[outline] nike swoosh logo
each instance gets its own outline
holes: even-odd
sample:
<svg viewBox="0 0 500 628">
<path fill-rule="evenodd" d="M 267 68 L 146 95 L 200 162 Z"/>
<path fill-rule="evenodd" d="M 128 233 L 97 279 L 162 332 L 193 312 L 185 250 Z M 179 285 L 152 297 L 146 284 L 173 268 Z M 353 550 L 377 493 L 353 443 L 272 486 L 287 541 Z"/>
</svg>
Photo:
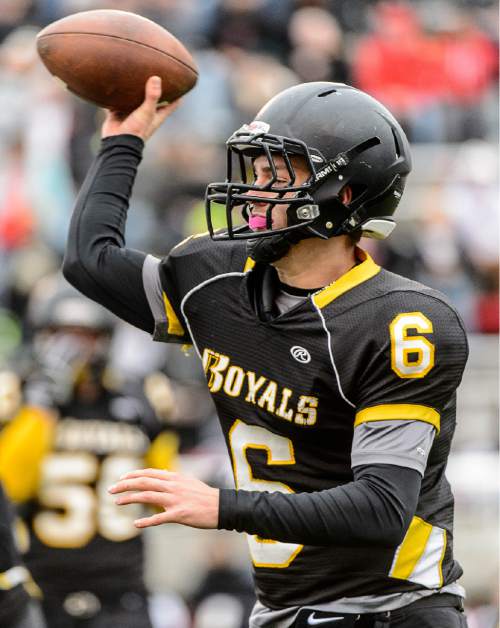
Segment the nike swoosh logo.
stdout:
<svg viewBox="0 0 500 628">
<path fill-rule="evenodd" d="M 328 622 L 342 621 L 345 617 L 340 617 L 334 618 L 335 617 L 324 618 L 317 618 L 316 619 L 315 614 L 314 612 L 308 617 L 307 624 L 311 626 L 316 625 L 317 625 Z"/>
</svg>

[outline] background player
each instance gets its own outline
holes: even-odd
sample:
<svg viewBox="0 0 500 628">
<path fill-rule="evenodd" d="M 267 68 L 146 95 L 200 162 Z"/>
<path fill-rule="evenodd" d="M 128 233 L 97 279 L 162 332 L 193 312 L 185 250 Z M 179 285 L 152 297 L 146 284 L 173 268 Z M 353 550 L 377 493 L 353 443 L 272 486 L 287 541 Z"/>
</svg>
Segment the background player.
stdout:
<svg viewBox="0 0 500 628">
<path fill-rule="evenodd" d="M 38 593 L 37 588 L 32 581 L 31 575 L 23 564 L 16 545 L 14 533 L 14 512 L 5 495 L 2 485 L 0 483 L 0 624 L 6 628 L 46 628 L 38 603 L 30 596 Z"/>
<path fill-rule="evenodd" d="M 49 276 L 37 285 L 29 305 L 34 330 L 34 359 L 24 388 L 24 405 L 2 434 L 1 441 L 4 480 L 13 498 L 20 503 L 20 511 L 29 529 L 30 543 L 25 558 L 43 594 L 43 608 L 47 623 L 51 628 L 96 627 L 116 625 L 138 628 L 150 628 L 147 594 L 143 578 L 144 556 L 142 539 L 132 522 L 139 512 L 134 508 L 121 514 L 105 489 L 112 477 L 117 479 L 124 471 L 147 460 L 166 468 L 171 467 L 176 451 L 176 438 L 166 433 L 141 390 L 141 382 L 127 382 L 126 391 L 107 366 L 109 345 L 115 321 L 107 311 L 81 296 L 59 276 Z"/>
<path fill-rule="evenodd" d="M 406 626 L 463 626 L 462 590 L 456 582 L 462 571 L 452 556 L 452 495 L 443 474 L 455 423 L 455 394 L 467 358 L 467 344 L 460 320 L 441 294 L 380 269 L 356 244 L 361 234 L 385 238 L 394 228 L 393 217 L 411 167 L 405 134 L 388 111 L 368 95 L 341 84 L 312 83 L 296 86 L 277 96 L 228 140 L 228 181 L 208 185 L 207 216 L 211 228 L 211 204 L 225 204 L 228 230 L 211 238 L 232 241 L 214 245 L 207 236 L 184 241 L 164 261 L 125 248 L 123 235 L 127 203 L 144 142 L 174 108 L 155 110 L 161 86 L 155 77 L 148 80 L 145 103 L 125 120 L 110 114 L 103 128 L 104 145 L 82 191 L 72 222 L 65 266 L 66 277 L 86 293 L 161 340 L 192 341 L 203 363 L 232 459 L 237 487 L 244 490 L 219 492 L 194 479 L 156 470 L 131 472 L 112 491 L 136 491 L 118 499 L 118 503 L 155 503 L 166 512 L 138 521 L 139 527 L 173 521 L 197 527 L 237 529 L 248 533 L 259 600 L 251 626 L 297 626 L 321 623 Z M 250 227 L 235 228 L 230 214 L 241 210 Z M 249 182 L 246 158 L 253 168 L 254 180 Z"/>
</svg>

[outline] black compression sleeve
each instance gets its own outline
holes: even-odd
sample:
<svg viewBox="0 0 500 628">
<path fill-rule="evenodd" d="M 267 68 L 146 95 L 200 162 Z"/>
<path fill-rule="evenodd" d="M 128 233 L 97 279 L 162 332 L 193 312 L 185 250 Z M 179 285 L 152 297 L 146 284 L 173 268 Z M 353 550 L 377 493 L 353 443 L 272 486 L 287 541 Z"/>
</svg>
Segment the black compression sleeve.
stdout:
<svg viewBox="0 0 500 628">
<path fill-rule="evenodd" d="M 398 545 L 402 540 L 416 509 L 421 483 L 421 475 L 412 469 L 392 465 L 381 464 L 354 467 L 354 481 L 339 487 L 312 493 L 296 493 L 264 492 L 222 489 L 220 493 L 219 518 L 219 529 L 236 530 L 279 541 L 315 545 L 366 545 L 389 546 Z"/>
<path fill-rule="evenodd" d="M 103 139 L 100 151 L 91 167 L 78 196 L 71 223 L 63 268 L 63 272 L 68 281 L 83 293 L 112 311 L 121 318 L 150 333 L 154 330 L 154 321 L 143 287 L 142 270 L 146 254 L 125 248 L 125 225 L 129 201 L 138 166 L 141 160 L 144 143 L 138 136 L 121 135 Z"/>
</svg>

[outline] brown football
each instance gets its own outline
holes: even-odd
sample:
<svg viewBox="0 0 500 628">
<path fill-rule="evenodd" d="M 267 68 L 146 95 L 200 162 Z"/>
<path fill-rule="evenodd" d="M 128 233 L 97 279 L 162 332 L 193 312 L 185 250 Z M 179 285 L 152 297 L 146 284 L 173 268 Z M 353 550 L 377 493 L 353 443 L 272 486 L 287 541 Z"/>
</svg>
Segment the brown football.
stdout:
<svg viewBox="0 0 500 628">
<path fill-rule="evenodd" d="M 116 10 L 92 10 L 71 15 L 50 24 L 37 35 L 37 47 L 39 55 L 50 72 L 61 80 L 71 92 L 99 106 L 127 113 L 139 106 L 144 98 L 144 87 L 148 76 L 157 75 L 162 78 L 162 102 L 172 102 L 193 88 L 198 78 L 197 67 L 190 53 L 179 40 L 162 27 L 148 19 L 133 13 Z"/>
</svg>

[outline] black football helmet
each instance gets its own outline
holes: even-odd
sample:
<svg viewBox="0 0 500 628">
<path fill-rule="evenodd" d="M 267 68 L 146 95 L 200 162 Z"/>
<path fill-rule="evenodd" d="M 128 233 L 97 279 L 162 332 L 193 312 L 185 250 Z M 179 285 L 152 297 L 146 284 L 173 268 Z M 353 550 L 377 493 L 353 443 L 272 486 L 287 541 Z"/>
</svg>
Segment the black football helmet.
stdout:
<svg viewBox="0 0 500 628">
<path fill-rule="evenodd" d="M 54 330 L 74 327 L 105 335 L 111 335 L 116 324 L 116 318 L 108 310 L 84 296 L 66 281 L 60 272 L 42 278 L 34 287 L 30 296 L 27 309 L 27 320 L 35 332 L 46 330 Z"/>
<path fill-rule="evenodd" d="M 249 254 L 257 261 L 272 262 L 283 256 L 292 244 L 309 237 L 328 238 L 361 230 L 364 236 L 382 239 L 388 236 L 395 226 L 393 215 L 402 196 L 406 178 L 411 169 L 410 149 L 405 133 L 394 117 L 381 103 L 362 91 L 341 83 L 311 82 L 291 87 L 272 98 L 259 112 L 254 121 L 242 127 L 227 140 L 227 178 L 225 182 L 208 184 L 206 195 L 206 215 L 209 232 L 213 240 L 248 239 Z M 247 224 L 236 226 L 232 212 L 237 207 L 245 220 L 249 219 L 252 202 L 268 203 L 265 230 L 254 233 Z M 252 183 L 252 161 L 259 155 L 266 155 L 272 174 L 271 180 L 262 187 Z M 292 156 L 303 156 L 312 174 L 307 181 L 297 185 Z M 287 204 L 287 227 L 272 230 L 272 209 L 279 204 Z M 277 154 L 283 158 L 290 177 L 287 187 L 278 186 L 274 158 Z M 214 231 L 212 216 L 214 204 L 224 205 L 227 227 L 221 231 Z M 351 188 L 352 198 L 346 205 L 340 201 L 339 194 L 346 185 Z M 259 191 L 274 192 L 276 196 L 257 195 Z"/>
</svg>

